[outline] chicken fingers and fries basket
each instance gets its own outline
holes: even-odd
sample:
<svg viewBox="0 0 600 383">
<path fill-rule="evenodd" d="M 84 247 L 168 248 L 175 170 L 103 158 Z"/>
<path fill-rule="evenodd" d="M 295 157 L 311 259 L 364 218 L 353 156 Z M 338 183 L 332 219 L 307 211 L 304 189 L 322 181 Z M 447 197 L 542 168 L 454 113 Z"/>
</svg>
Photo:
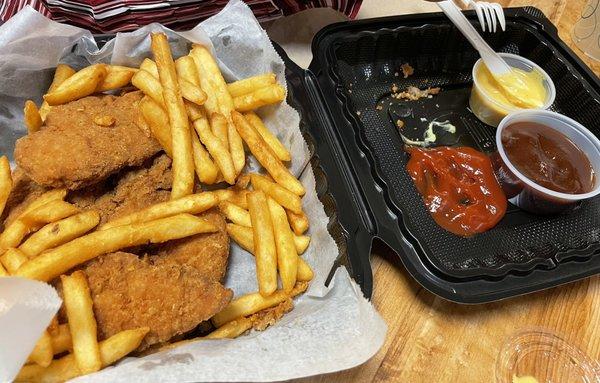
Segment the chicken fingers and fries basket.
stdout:
<svg viewBox="0 0 600 383">
<path fill-rule="evenodd" d="M 49 319 L 34 337 L 13 346 L 11 361 L 0 368 L 24 382 L 93 381 L 216 381 L 279 380 L 339 370 L 362 363 L 380 349 L 387 328 L 368 301 L 373 285 L 369 257 L 372 240 L 378 237 L 395 249 L 411 274 L 428 289 L 445 298 L 464 303 L 484 302 L 526 293 L 595 274 L 599 271 L 597 199 L 587 201 L 572 215 L 550 218 L 533 216 L 511 206 L 496 228 L 475 236 L 456 236 L 438 227 L 428 213 L 406 170 L 404 124 L 452 120 L 461 144 L 492 152 L 494 128 L 479 122 L 466 107 L 476 54 L 441 14 L 419 15 L 335 24 L 322 30 L 313 41 L 314 59 L 308 71 L 298 67 L 270 41 L 245 4 L 234 0 L 219 14 L 190 31 L 176 33 L 156 24 L 116 36 L 94 36 L 80 29 L 54 23 L 27 8 L 0 28 L 1 115 L 0 208 L 3 212 L 0 243 L 0 294 L 14 323 L 25 318 L 29 305 Z M 593 132 L 597 125 L 600 83 L 559 39 L 553 26 L 534 8 L 507 10 L 507 33 L 487 36 L 496 49 L 526 56 L 545 69 L 558 85 L 554 109 L 581 119 Z M 14 339 L 0 330 L 0 340 Z M 414 104 L 394 102 L 407 97 Z M 22 293 L 6 296 L 18 286 Z"/>
</svg>

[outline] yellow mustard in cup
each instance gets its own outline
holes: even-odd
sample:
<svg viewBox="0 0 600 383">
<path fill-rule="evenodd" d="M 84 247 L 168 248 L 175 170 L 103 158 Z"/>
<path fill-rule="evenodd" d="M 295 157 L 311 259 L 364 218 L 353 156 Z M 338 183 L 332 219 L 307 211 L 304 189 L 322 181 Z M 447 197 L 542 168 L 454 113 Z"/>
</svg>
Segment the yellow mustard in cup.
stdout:
<svg viewBox="0 0 600 383">
<path fill-rule="evenodd" d="M 506 53 L 499 54 L 513 69 L 510 74 L 504 75 L 498 79 L 494 78 L 481 59 L 477 61 L 473 68 L 473 86 L 469 102 L 472 112 L 484 123 L 496 127 L 503 118 L 510 113 L 524 109 L 546 109 L 553 103 L 555 96 L 554 84 L 548 74 L 536 64 L 520 56 Z"/>
</svg>

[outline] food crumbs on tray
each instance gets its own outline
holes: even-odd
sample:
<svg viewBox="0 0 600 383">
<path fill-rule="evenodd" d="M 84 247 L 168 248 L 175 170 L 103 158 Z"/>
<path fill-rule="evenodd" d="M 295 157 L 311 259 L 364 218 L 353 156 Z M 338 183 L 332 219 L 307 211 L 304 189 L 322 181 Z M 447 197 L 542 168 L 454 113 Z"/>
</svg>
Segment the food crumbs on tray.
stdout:
<svg viewBox="0 0 600 383">
<path fill-rule="evenodd" d="M 413 74 L 414 74 L 414 69 L 410 64 L 406 63 L 402 65 L 401 68 L 403 75 L 404 78 L 407 78 Z"/>
<path fill-rule="evenodd" d="M 405 91 L 399 92 L 399 89 L 396 84 L 393 84 L 391 88 L 392 95 L 391 96 L 396 99 L 402 99 L 415 101 L 424 98 L 432 98 L 432 95 L 436 95 L 442 90 L 438 87 L 434 88 L 429 88 L 422 90 L 418 88 L 413 86 L 409 86 Z"/>
<path fill-rule="evenodd" d="M 376 110 L 382 110 L 383 109 L 382 105 L 377 105 L 376 108 Z"/>
<path fill-rule="evenodd" d="M 399 130 L 402 130 L 405 125 L 404 121 L 403 121 L 399 119 L 396 121 L 396 125 Z"/>
<path fill-rule="evenodd" d="M 359 116 L 361 115 L 361 112 L 360 111 L 356 111 L 356 115 Z"/>
</svg>

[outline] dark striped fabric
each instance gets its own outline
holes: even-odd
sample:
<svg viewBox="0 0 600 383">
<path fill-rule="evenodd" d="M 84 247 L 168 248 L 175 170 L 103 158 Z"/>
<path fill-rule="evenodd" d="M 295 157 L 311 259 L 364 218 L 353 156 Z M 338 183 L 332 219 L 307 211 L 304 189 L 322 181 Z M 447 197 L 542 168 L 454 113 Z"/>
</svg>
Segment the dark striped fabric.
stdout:
<svg viewBox="0 0 600 383">
<path fill-rule="evenodd" d="M 176 30 L 185 30 L 190 29 L 203 20 L 217 13 L 227 4 L 229 0 L 78 0 L 0 0 L 0 20 L 5 21 L 25 6 L 29 5 L 44 15 L 56 21 L 73 25 L 88 29 L 94 33 L 104 33 L 128 31 L 133 30 L 150 23 L 157 22 Z M 243 0 L 250 7 L 259 21 L 265 21 L 292 14 L 310 8 L 329 7 L 341 12 L 351 18 L 355 17 L 360 7 L 361 0 Z"/>
</svg>

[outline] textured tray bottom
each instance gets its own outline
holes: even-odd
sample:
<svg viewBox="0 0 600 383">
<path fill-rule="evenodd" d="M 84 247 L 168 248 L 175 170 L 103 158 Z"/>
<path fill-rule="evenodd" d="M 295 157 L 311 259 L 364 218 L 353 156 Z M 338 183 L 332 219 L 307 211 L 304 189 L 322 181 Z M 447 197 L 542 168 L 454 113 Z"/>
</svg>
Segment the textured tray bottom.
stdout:
<svg viewBox="0 0 600 383">
<path fill-rule="evenodd" d="M 337 95 L 346 108 L 347 117 L 354 122 L 354 130 L 346 133 L 356 135 L 375 158 L 374 170 L 387 186 L 391 200 L 399 207 L 408 229 L 423 249 L 428 259 L 440 272 L 455 277 L 498 277 L 512 270 L 527 271 L 536 266 L 550 268 L 572 256 L 587 257 L 593 255 L 600 241 L 600 198 L 586 202 L 573 214 L 548 218 L 531 215 L 511 206 L 505 217 L 496 228 L 470 238 L 460 238 L 441 229 L 431 218 L 405 169 L 407 157 L 394 121 L 399 118 L 405 123 L 405 136 L 420 139 L 429 122 L 448 120 L 457 127 L 457 135 L 440 134 L 440 143 L 468 145 L 488 153 L 495 150 L 494 141 L 495 129 L 480 122 L 467 108 L 471 84 L 471 69 L 478 56 L 457 31 L 449 26 L 426 25 L 421 27 L 358 33 L 335 42 L 332 52 L 334 64 L 330 69 L 332 77 L 337 79 Z M 578 120 L 596 134 L 600 134 L 600 103 L 597 95 L 584 88 L 576 76 L 549 44 L 540 40 L 536 32 L 516 23 L 509 23 L 507 33 L 492 35 L 489 41 L 496 50 L 523 55 L 542 66 L 552 77 L 558 91 L 553 109 Z M 411 85 L 423 88 L 440 86 L 443 91 L 438 95 L 416 101 L 399 101 L 389 97 L 392 83 L 403 89 Z M 400 67 L 407 62 L 416 69 L 414 75 L 404 79 Z"/>
</svg>

